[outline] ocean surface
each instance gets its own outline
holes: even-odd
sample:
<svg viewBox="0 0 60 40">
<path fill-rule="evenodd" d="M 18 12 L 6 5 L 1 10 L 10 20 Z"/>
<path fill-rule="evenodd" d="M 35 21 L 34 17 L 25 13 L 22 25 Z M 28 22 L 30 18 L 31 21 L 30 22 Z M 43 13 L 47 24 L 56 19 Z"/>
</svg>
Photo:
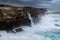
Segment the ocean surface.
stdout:
<svg viewBox="0 0 60 40">
<path fill-rule="evenodd" d="M 23 32 L 19 32 L 15 34 L 11 33 L 7 33 L 4 31 L 0 31 L 0 36 L 1 34 L 0 40 L 60 40 L 60 10 L 56 10 L 48 9 L 48 12 L 44 13 L 46 14 L 42 16 L 40 21 L 38 22 L 40 23 L 34 24 L 32 19 L 30 15 L 31 14 L 28 14 L 32 24 L 32 27 L 26 27 L 28 26 L 22 27 L 24 30 Z"/>
</svg>

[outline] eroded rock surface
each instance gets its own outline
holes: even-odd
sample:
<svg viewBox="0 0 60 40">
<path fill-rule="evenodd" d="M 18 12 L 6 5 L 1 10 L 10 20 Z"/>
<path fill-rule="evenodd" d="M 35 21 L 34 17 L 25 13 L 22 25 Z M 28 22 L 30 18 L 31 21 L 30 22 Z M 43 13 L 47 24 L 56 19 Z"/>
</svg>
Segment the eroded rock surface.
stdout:
<svg viewBox="0 0 60 40">
<path fill-rule="evenodd" d="M 32 17 L 34 22 L 37 20 L 39 19 L 37 19 L 39 14 L 41 16 L 42 14 L 43 16 L 46 11 L 46 9 L 40 8 L 28 7 L 19 7 L 6 5 L 0 5 L 0 30 L 7 30 L 7 32 L 10 31 L 12 31 L 14 28 L 21 27 L 23 25 L 31 26 L 31 21 L 28 16 L 28 13 L 30 13 Z M 17 31 L 19 30 L 18 28 Z M 20 29 L 21 29 L 22 28 L 20 28 Z"/>
</svg>

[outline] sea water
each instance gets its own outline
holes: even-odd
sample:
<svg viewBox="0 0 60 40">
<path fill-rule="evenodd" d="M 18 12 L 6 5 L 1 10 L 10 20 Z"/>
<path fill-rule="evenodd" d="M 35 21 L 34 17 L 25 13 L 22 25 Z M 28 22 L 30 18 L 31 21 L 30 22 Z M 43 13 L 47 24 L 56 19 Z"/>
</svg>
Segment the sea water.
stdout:
<svg viewBox="0 0 60 40">
<path fill-rule="evenodd" d="M 42 16 L 40 21 L 38 21 L 40 22 L 36 24 L 31 27 L 26 27 L 28 26 L 21 27 L 25 30 L 23 32 L 19 32 L 14 34 L 12 33 L 7 33 L 4 31 L 0 31 L 1 36 L 0 39 L 1 40 L 60 40 L 60 26 L 56 26 L 55 24 L 56 24 L 60 25 L 60 16 L 59 12 L 60 14 L 59 10 L 55 10 L 51 11 L 53 10 L 48 10 L 48 12 L 44 14 L 46 15 Z M 31 23 L 33 23 L 32 19 L 29 13 L 29 18 L 31 19 Z M 57 21 L 56 22 L 56 20 L 57 20 Z"/>
</svg>

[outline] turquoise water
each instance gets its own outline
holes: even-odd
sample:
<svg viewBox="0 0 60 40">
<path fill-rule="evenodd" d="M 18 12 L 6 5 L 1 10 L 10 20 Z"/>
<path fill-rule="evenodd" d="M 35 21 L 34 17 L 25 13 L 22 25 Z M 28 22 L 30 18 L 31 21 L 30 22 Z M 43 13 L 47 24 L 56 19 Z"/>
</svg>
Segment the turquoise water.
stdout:
<svg viewBox="0 0 60 40">
<path fill-rule="evenodd" d="M 56 9 L 54 10 L 47 10 L 49 11 L 47 15 L 46 13 L 43 17 L 42 15 L 42 20 L 40 20 L 40 22 L 38 24 L 34 25 L 33 24 L 31 28 L 29 27 L 22 28 L 25 30 L 22 32 L 20 32 L 15 34 L 9 33 L 4 32 L 6 31 L 0 31 L 1 36 L 0 39 L 1 40 L 60 40 L 60 0 L 40 0 L 42 1 L 38 0 L 37 1 L 35 0 L 0 0 L 0 4 L 6 4 L 20 6 L 31 6 L 39 8 L 45 8 L 52 9 Z M 59 26 L 54 25 L 57 24 Z M 58 9 L 59 9 L 59 10 L 58 11 Z"/>
<path fill-rule="evenodd" d="M 25 30 L 23 32 L 19 32 L 15 34 L 11 33 L 7 33 L 4 31 L 0 31 L 1 36 L 0 39 L 1 40 L 10 40 L 8 39 L 13 40 L 60 40 L 60 14 L 59 15 L 60 11 L 57 13 L 54 12 L 56 12 L 58 10 L 54 11 L 53 9 L 53 12 L 50 10 L 49 9 L 47 13 L 49 13 L 44 15 L 44 17 L 43 15 L 40 21 L 38 21 L 40 22 L 36 24 L 32 24 L 32 27 L 21 27 Z M 56 24 L 59 25 L 59 26 L 54 25 Z M 32 18 L 30 17 L 29 15 L 30 19 Z M 52 14 L 54 13 L 55 13 L 56 14 Z M 57 21 L 56 22 L 56 20 L 57 20 Z"/>
<path fill-rule="evenodd" d="M 50 38 L 50 40 L 60 40 L 60 29 L 52 29 L 54 30 L 44 32 L 40 32 L 40 35 L 42 35 L 46 38 Z M 54 24 L 56 24 L 60 25 L 60 11 L 55 11 L 57 12 L 53 12 L 51 15 L 50 13 L 51 17 L 55 18 L 54 19 Z M 56 27 L 60 28 L 60 26 L 58 27 L 57 25 Z M 55 21 L 56 20 L 58 21 Z"/>
<path fill-rule="evenodd" d="M 58 11 L 56 10 L 57 12 L 54 11 L 54 12 L 51 12 L 47 14 L 50 15 L 51 18 L 53 18 L 53 20 L 50 19 L 48 18 L 46 18 L 50 20 L 50 22 L 48 22 L 47 20 L 45 21 L 48 22 L 48 24 L 47 25 L 49 24 L 50 27 L 51 24 L 53 24 L 52 27 L 53 27 L 53 25 L 54 25 L 54 27 L 57 27 L 55 29 L 54 28 L 49 30 L 44 30 L 44 31 L 36 32 L 37 35 L 44 36 L 44 38 L 47 38 L 43 40 L 60 40 L 60 11 Z M 59 26 L 56 26 L 55 24 L 59 25 Z M 50 28 L 47 26 L 47 28 Z M 54 22 L 52 23 L 52 22 Z M 57 20 L 57 21 L 56 20 Z M 51 22 L 51 23 L 50 22 Z M 50 24 L 49 23 L 50 23 Z M 41 38 L 42 39 L 42 38 Z M 48 38 L 48 39 L 47 39 Z"/>
<path fill-rule="evenodd" d="M 53 30 L 55 31 L 45 32 L 40 32 L 40 35 L 42 35 L 46 38 L 50 38 L 50 40 L 60 40 L 60 30 Z"/>
</svg>

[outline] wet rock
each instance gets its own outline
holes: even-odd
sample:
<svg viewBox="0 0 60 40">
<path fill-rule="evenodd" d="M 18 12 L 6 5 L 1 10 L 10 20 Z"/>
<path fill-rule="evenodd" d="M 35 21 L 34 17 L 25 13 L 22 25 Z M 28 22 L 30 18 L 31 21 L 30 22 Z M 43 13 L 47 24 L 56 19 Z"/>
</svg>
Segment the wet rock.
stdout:
<svg viewBox="0 0 60 40">
<path fill-rule="evenodd" d="M 28 13 L 30 13 L 32 17 L 34 22 L 36 21 L 34 20 L 38 20 L 38 15 L 42 16 L 42 14 L 43 16 L 46 11 L 46 9 L 40 8 L 28 7 L 19 7 L 7 5 L 0 5 L 0 30 L 7 30 L 7 32 L 10 31 L 12 31 L 14 28 L 24 26 L 22 25 L 31 26 L 31 21 L 28 16 Z M 20 29 L 16 29 L 17 33 L 19 31 L 22 31 L 21 27 Z"/>
<path fill-rule="evenodd" d="M 41 9 L 37 8 L 32 8 L 30 13 L 31 13 L 32 18 L 35 24 L 36 23 L 40 21 L 38 20 L 40 20 L 42 15 L 44 15 L 47 10 L 48 9 L 40 8 Z"/>
<path fill-rule="evenodd" d="M 17 32 L 20 32 L 24 30 L 22 28 L 18 28 L 14 30 Z"/>
<path fill-rule="evenodd" d="M 55 22 L 58 22 L 58 20 L 55 20 Z"/>
<path fill-rule="evenodd" d="M 60 25 L 58 24 L 56 24 L 54 25 L 60 27 Z"/>
</svg>

